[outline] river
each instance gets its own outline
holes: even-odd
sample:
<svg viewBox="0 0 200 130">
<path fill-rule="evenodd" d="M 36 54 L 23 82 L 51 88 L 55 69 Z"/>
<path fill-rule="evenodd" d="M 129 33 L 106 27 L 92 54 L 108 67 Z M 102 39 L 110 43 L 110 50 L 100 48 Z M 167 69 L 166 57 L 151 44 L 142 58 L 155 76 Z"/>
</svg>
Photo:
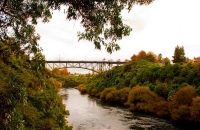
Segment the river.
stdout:
<svg viewBox="0 0 200 130">
<path fill-rule="evenodd" d="M 81 95 L 78 90 L 73 88 L 69 88 L 67 89 L 63 88 L 60 92 L 63 98 L 63 103 L 66 104 L 66 109 L 69 110 L 70 114 L 68 118 L 67 119 L 69 123 L 69 124 L 73 125 L 74 130 L 181 130 L 172 125 L 169 121 L 152 116 L 147 115 L 145 114 L 133 113 L 122 107 L 118 106 L 114 106 L 103 103 L 97 99 L 96 98 L 92 98 L 87 95 Z"/>
</svg>

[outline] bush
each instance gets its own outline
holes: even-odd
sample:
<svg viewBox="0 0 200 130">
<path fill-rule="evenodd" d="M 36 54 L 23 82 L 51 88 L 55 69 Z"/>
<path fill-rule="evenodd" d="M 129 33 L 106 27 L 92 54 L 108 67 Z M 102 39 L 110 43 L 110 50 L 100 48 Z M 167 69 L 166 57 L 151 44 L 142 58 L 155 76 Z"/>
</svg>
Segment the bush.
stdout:
<svg viewBox="0 0 200 130">
<path fill-rule="evenodd" d="M 25 126 L 29 128 L 35 128 L 38 123 L 41 116 L 41 114 L 36 108 L 32 106 L 28 103 L 26 104 L 22 106 L 21 105 L 21 110 L 23 114 L 23 118 L 26 122 Z"/>
<path fill-rule="evenodd" d="M 86 85 L 84 84 L 80 84 L 78 87 L 78 89 L 81 93 L 82 94 L 88 93 L 87 92 Z"/>
<path fill-rule="evenodd" d="M 119 99 L 120 97 L 119 102 L 123 103 L 127 102 L 129 94 L 129 93 L 131 90 L 131 88 L 130 87 L 127 87 L 123 88 L 119 90 L 118 89 Z"/>
<path fill-rule="evenodd" d="M 191 105 L 192 101 L 192 98 L 195 97 L 196 93 L 195 92 L 195 88 L 192 86 L 185 86 L 187 87 L 183 87 L 178 90 L 175 94 L 172 100 L 172 102 L 173 106 L 186 105 L 188 106 Z"/>
<path fill-rule="evenodd" d="M 192 104 L 190 108 L 191 112 L 191 117 L 193 121 L 200 123 L 200 96 L 196 96 L 198 97 L 193 98 Z"/>
<path fill-rule="evenodd" d="M 95 96 L 98 92 L 98 90 L 96 89 L 92 89 L 92 91 L 90 93 L 91 96 Z"/>
<path fill-rule="evenodd" d="M 166 99 L 168 95 L 168 89 L 166 85 L 164 84 L 159 83 L 155 86 L 154 91 L 155 93 L 162 97 Z"/>
<path fill-rule="evenodd" d="M 106 100 L 106 96 L 111 92 L 116 90 L 116 88 L 112 87 L 110 88 L 105 88 L 101 93 L 100 98 L 103 102 L 104 101 Z"/>
<path fill-rule="evenodd" d="M 169 114 L 169 106 L 167 105 L 169 105 L 167 101 L 162 100 L 160 101 L 156 104 L 155 114 L 159 116 L 168 116 Z"/>
<path fill-rule="evenodd" d="M 179 106 L 177 107 L 179 108 L 175 108 L 171 110 L 171 116 L 172 120 L 176 121 L 179 120 L 185 121 L 186 120 L 190 120 L 190 111 L 189 106 L 185 105 L 181 105 Z"/>
<path fill-rule="evenodd" d="M 190 120 L 190 111 L 189 107 L 192 103 L 192 99 L 194 98 L 196 94 L 195 92 L 195 88 L 192 86 L 186 86 L 181 88 L 176 92 L 172 98 L 172 99 L 170 103 L 170 111 L 172 120 Z"/>
<path fill-rule="evenodd" d="M 107 94 L 105 100 L 105 101 L 116 102 L 120 100 L 118 99 L 120 99 L 118 95 L 119 95 L 118 92 L 118 90 L 114 89 L 116 90 L 113 90 L 108 93 Z"/>
<path fill-rule="evenodd" d="M 135 110 L 143 111 L 148 112 L 154 112 L 155 110 L 156 102 L 160 101 L 159 100 L 159 97 L 148 88 L 150 87 L 135 86 L 137 87 L 132 88 L 129 94 L 128 99 L 128 105 L 129 103 L 131 107 L 132 105 L 132 109 Z"/>
<path fill-rule="evenodd" d="M 50 79 L 49 79 L 52 84 L 57 88 L 58 88 L 58 89 L 62 87 L 62 82 L 61 82 L 56 79 L 51 77 Z"/>
</svg>

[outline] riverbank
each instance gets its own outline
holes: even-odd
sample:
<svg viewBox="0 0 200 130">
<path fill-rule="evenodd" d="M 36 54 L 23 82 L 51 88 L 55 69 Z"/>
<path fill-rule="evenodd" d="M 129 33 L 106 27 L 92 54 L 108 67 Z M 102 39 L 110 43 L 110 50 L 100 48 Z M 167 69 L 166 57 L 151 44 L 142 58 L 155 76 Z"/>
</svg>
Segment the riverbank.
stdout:
<svg viewBox="0 0 200 130">
<path fill-rule="evenodd" d="M 122 89 L 117 90 L 116 88 L 105 88 L 102 92 L 98 92 L 98 91 L 94 89 L 89 92 L 87 90 L 85 85 L 80 85 L 78 88 L 81 93 L 85 93 L 88 92 L 89 95 L 97 98 L 104 102 L 107 102 L 117 104 L 115 103 L 121 104 L 127 108 L 129 110 L 133 112 L 141 112 L 156 116 L 160 118 L 167 119 L 179 127 L 183 127 L 185 129 L 199 129 L 200 127 L 199 123 L 192 119 L 192 116 L 196 116 L 191 114 L 195 112 L 194 111 L 198 112 L 198 108 L 196 111 L 196 105 L 195 101 L 198 100 L 198 97 L 195 97 L 195 92 L 193 87 L 191 86 L 187 86 L 182 88 L 178 91 L 177 91 L 172 99 L 168 101 L 160 97 L 154 93 L 147 87 L 141 86 L 133 87 L 132 89 L 127 87 Z M 183 96 L 185 97 L 181 96 L 180 95 L 185 95 Z"/>
</svg>

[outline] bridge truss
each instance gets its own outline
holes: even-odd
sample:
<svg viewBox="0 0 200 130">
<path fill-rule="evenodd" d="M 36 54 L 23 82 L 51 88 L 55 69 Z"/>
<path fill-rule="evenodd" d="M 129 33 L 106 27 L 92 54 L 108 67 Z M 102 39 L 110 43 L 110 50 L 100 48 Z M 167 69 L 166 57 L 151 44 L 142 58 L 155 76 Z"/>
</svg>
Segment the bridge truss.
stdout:
<svg viewBox="0 0 200 130">
<path fill-rule="evenodd" d="M 90 70 L 93 72 L 100 73 L 104 71 L 109 70 L 114 66 L 119 65 L 121 65 L 127 62 L 115 61 L 46 61 L 46 68 L 54 69 L 55 68 L 60 68 L 58 69 L 67 68 L 80 68 Z"/>
</svg>

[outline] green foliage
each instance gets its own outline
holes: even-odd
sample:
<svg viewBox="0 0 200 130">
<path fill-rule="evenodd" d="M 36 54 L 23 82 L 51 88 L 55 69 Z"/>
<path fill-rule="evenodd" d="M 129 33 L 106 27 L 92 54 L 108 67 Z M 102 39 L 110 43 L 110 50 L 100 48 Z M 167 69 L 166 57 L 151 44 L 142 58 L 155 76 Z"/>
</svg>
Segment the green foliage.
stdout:
<svg viewBox="0 0 200 130">
<path fill-rule="evenodd" d="M 123 103 L 127 102 L 129 94 L 129 93 L 131 90 L 132 89 L 128 87 L 124 87 L 126 88 L 123 88 L 119 90 L 118 91 L 119 101 L 117 101 Z"/>
<path fill-rule="evenodd" d="M 100 98 L 103 102 L 104 101 L 107 99 L 107 100 L 112 97 L 107 97 L 108 94 L 113 91 L 116 91 L 116 88 L 112 87 L 110 88 L 105 88 L 101 93 Z M 110 96 L 112 96 L 111 94 Z"/>
<path fill-rule="evenodd" d="M 42 0 L 0 0 L 0 21 L 1 25 L 0 32 L 0 78 L 2 79 L 0 82 L 0 98 L 4 100 L 0 100 L 0 129 L 72 129 L 65 125 L 65 116 L 67 115 L 61 99 L 58 95 L 58 90 L 54 85 L 60 87 L 59 81 L 65 78 L 61 77 L 56 80 L 52 78 L 49 80 L 48 78 L 52 76 L 48 71 L 45 71 L 45 58 L 41 53 L 41 48 L 39 48 L 37 41 L 40 37 L 35 31 L 35 27 L 38 18 L 42 18 L 43 22 L 48 22 L 51 17 L 51 10 L 59 9 L 62 5 L 67 6 L 67 19 L 69 20 L 73 19 L 76 20 L 81 18 L 81 23 L 84 28 L 84 32 L 78 33 L 79 40 L 84 39 L 88 40 L 94 43 L 96 49 L 101 49 L 101 44 L 106 48 L 107 52 L 111 53 L 115 50 L 119 50 L 120 48 L 116 42 L 117 41 L 130 34 L 131 28 L 123 23 L 121 15 L 121 10 L 128 8 L 129 12 L 133 4 L 150 4 L 152 0 L 119 1 L 113 0 L 110 1 L 106 0 L 101 1 L 81 0 L 76 1 L 50 0 L 40 1 Z M 101 82 L 102 79 L 97 82 L 97 86 L 101 86 L 98 90 L 102 91 L 109 82 Z M 29 113 L 34 117 L 31 119 L 27 116 Z M 29 55 L 33 55 L 31 61 Z M 94 86 L 90 86 L 90 90 L 92 90 Z M 127 80 L 125 84 L 130 83 Z M 22 107 L 25 106 L 26 110 Z"/>
<path fill-rule="evenodd" d="M 83 84 L 87 82 L 87 80 L 89 80 L 92 76 L 89 74 L 85 74 L 87 75 L 83 74 L 77 75 L 69 74 L 67 68 L 59 69 L 60 68 L 55 68 L 52 70 L 46 69 L 46 73 L 51 76 L 53 77 L 50 78 L 53 83 L 53 80 L 57 80 L 58 82 L 58 84 L 54 84 L 60 88 L 62 86 L 63 88 L 76 87 L 81 84 Z"/>
<path fill-rule="evenodd" d="M 149 89 L 149 87 L 137 86 L 135 87 L 133 87 L 129 94 L 128 100 L 128 104 L 130 104 L 131 108 L 129 109 L 134 110 L 138 110 L 142 111 L 140 110 L 147 112 L 154 112 L 157 100 L 158 102 L 159 100 L 158 96 Z"/>
<path fill-rule="evenodd" d="M 184 51 L 184 47 L 182 46 L 183 47 L 179 47 L 177 44 L 177 47 L 175 49 L 173 58 L 172 62 L 173 60 L 173 63 L 182 63 L 186 61 L 185 52 Z"/>
<path fill-rule="evenodd" d="M 131 89 L 132 88 L 126 87 L 125 88 L 117 90 L 118 89 L 108 88 L 106 89 L 101 93 L 100 98 L 104 98 L 103 96 L 105 95 L 105 99 L 101 99 L 106 101 L 113 102 L 123 103 L 127 102 L 129 93 Z"/>
<path fill-rule="evenodd" d="M 128 36 L 132 29 L 128 25 L 124 24 L 122 18 L 121 13 L 123 9 L 130 11 L 133 5 L 136 4 L 145 5 L 149 4 L 154 0 L 142 0 L 144 1 L 136 0 L 132 1 L 104 0 L 99 1 L 95 0 L 81 0 L 70 2 L 72 1 L 54 0 L 46 0 L 42 1 L 32 0 L 27 1 L 17 0 L 12 0 L 12 2 L 5 0 L 1 0 L 0 5 L 0 14 L 1 18 L 0 21 L 1 25 L 0 32 L 0 39 L 6 41 L 6 38 L 10 36 L 17 39 L 17 47 L 20 48 L 22 47 L 25 51 L 29 51 L 31 53 L 37 53 L 39 49 L 37 42 L 39 36 L 35 32 L 34 27 L 37 23 L 37 18 L 42 18 L 43 22 L 48 22 L 51 17 L 51 11 L 56 9 L 60 10 L 61 6 L 67 6 L 66 15 L 67 20 L 76 20 L 81 19 L 81 23 L 84 28 L 84 32 L 78 32 L 79 40 L 84 39 L 88 40 L 94 43 L 96 49 L 101 49 L 102 44 L 108 52 L 111 53 L 116 50 L 119 50 L 120 48 L 116 41 L 121 40 L 123 36 Z M 7 31 L 8 27 L 13 33 Z"/>
<path fill-rule="evenodd" d="M 160 96 L 165 98 L 165 100 L 168 96 L 168 89 L 166 85 L 164 84 L 159 83 L 157 84 L 156 85 L 154 89 L 154 92 Z"/>
<path fill-rule="evenodd" d="M 57 88 L 58 88 L 58 89 L 62 87 L 62 82 L 59 81 L 54 78 L 50 77 L 52 78 L 49 79 L 52 84 Z"/>
<path fill-rule="evenodd" d="M 92 89 L 91 93 L 89 94 L 92 96 L 97 96 L 98 98 L 98 90 L 96 89 Z"/>
<path fill-rule="evenodd" d="M 38 124 L 40 120 L 39 119 L 41 118 L 42 114 L 42 112 L 41 112 L 36 108 L 29 103 L 26 104 L 21 106 L 21 108 L 20 108 L 22 112 L 23 116 L 23 118 L 26 122 L 25 121 L 25 126 L 29 127 L 30 128 L 36 128 L 36 127 Z"/>
<path fill-rule="evenodd" d="M 113 68 L 108 72 L 104 72 L 89 79 L 86 86 L 90 93 L 92 89 L 96 89 L 99 92 L 103 91 L 105 87 L 115 86 L 118 90 L 119 89 L 126 87 L 133 87 L 137 85 L 141 85 L 148 86 L 151 90 L 156 92 L 159 95 L 166 99 L 173 95 L 175 91 L 181 87 L 188 86 L 186 85 L 191 85 L 196 87 L 195 89 L 198 90 L 197 87 L 199 86 L 200 82 L 200 75 L 198 67 L 198 65 L 192 64 L 191 63 L 185 64 L 174 64 L 162 65 L 158 63 L 153 63 L 146 60 L 140 60 L 133 62 L 129 62 L 125 64 L 122 66 L 118 66 Z"/>
<path fill-rule="evenodd" d="M 195 64 L 190 63 L 180 64 L 179 63 L 173 64 L 162 64 L 142 59 L 140 60 L 136 60 L 133 62 L 129 62 L 121 66 L 117 66 L 113 68 L 108 72 L 104 72 L 89 79 L 86 85 L 87 89 L 89 93 L 100 98 L 104 101 L 123 103 L 125 106 L 129 107 L 130 110 L 134 110 L 148 112 L 161 116 L 165 117 L 170 118 L 174 121 L 193 121 L 199 123 L 199 107 L 198 98 L 195 97 L 199 95 L 200 73 L 200 65 L 195 63 Z M 147 87 L 141 87 L 145 85 Z"/>
<path fill-rule="evenodd" d="M 189 105 L 190 107 L 192 103 L 192 99 L 196 96 L 195 92 L 195 88 L 191 86 L 185 86 L 187 87 L 180 88 L 174 95 L 170 104 L 170 108 L 171 118 L 176 121 L 177 120 L 190 120 L 191 116 L 190 118 L 190 112 Z"/>
<path fill-rule="evenodd" d="M 0 58 L 1 56 L 0 65 L 0 78 L 2 79 L 0 82 L 0 99 L 1 97 L 0 106 L 0 129 L 60 129 L 69 128 L 66 124 L 66 119 L 65 119 L 68 114 L 65 107 L 62 103 L 62 99 L 58 94 L 58 88 L 62 84 L 54 78 L 49 79 L 50 75 L 45 71 L 44 64 L 44 56 L 40 53 L 35 54 L 30 61 L 29 56 L 19 51 L 15 52 L 12 47 L 8 47 L 7 43 L 0 41 Z M 45 121 L 47 125 L 45 127 Z"/>
</svg>

